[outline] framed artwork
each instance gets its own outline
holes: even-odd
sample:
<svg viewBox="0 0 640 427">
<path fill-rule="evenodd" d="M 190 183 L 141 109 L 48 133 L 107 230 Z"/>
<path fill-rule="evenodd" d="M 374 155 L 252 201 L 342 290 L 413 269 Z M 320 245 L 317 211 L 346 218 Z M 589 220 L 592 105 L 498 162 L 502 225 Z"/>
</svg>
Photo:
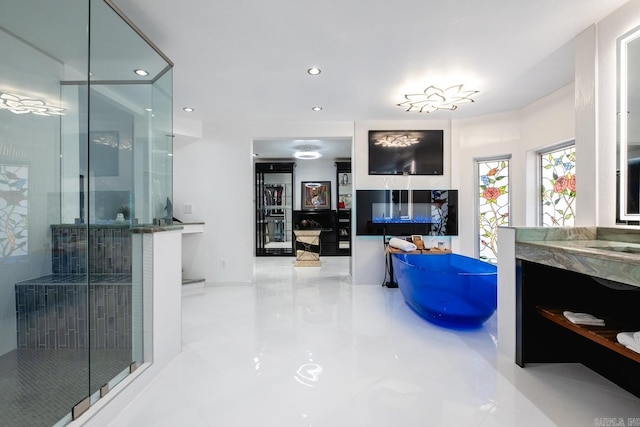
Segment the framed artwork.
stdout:
<svg viewBox="0 0 640 427">
<path fill-rule="evenodd" d="M 306 181 L 301 183 L 302 187 L 301 193 L 302 195 L 301 210 L 307 210 L 330 209 L 331 205 L 331 181 Z"/>
</svg>

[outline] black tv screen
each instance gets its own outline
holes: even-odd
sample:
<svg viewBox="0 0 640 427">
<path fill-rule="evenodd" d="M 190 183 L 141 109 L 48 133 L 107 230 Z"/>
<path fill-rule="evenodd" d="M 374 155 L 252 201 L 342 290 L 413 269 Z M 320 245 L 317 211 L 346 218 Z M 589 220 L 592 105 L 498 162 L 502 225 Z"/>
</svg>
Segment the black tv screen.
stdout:
<svg viewBox="0 0 640 427">
<path fill-rule="evenodd" d="M 443 175 L 444 159 L 443 147 L 444 143 L 444 130 L 421 130 L 391 131 L 369 130 L 369 175 Z"/>
</svg>

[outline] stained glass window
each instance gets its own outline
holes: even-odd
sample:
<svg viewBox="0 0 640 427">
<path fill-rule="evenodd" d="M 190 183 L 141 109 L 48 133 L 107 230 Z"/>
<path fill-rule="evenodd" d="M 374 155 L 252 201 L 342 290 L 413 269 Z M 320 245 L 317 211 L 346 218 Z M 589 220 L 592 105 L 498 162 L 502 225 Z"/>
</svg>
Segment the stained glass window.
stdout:
<svg viewBox="0 0 640 427">
<path fill-rule="evenodd" d="M 0 257 L 4 257 L 22 255 L 28 254 L 28 166 L 22 165 L 0 165 Z"/>
<path fill-rule="evenodd" d="M 575 224 L 576 171 L 575 144 L 540 154 L 541 178 L 541 222 L 543 226 L 551 226 L 556 227 L 571 226 Z"/>
<path fill-rule="evenodd" d="M 509 159 L 499 159 L 487 161 L 477 161 L 479 192 L 478 206 L 479 220 L 479 258 L 490 263 L 497 263 L 497 236 L 498 226 L 504 226 L 509 225 Z"/>
</svg>

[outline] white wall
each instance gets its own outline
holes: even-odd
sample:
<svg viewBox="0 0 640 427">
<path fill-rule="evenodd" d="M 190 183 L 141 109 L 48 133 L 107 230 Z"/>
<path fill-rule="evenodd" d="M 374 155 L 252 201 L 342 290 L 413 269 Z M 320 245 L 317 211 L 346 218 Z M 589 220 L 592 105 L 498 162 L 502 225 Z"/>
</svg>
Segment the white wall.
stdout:
<svg viewBox="0 0 640 427">
<path fill-rule="evenodd" d="M 199 240 L 201 250 L 191 254 L 193 259 L 184 261 L 191 264 L 191 271 L 185 271 L 186 275 L 217 282 L 249 282 L 252 277 L 251 270 L 253 251 L 253 177 L 250 151 L 251 135 L 247 127 L 230 123 L 205 125 L 203 139 L 191 143 L 181 148 L 176 147 L 174 155 L 174 216 L 183 221 L 205 221 L 205 232 L 200 236 L 189 236 Z M 192 214 L 183 214 L 183 204 L 192 204 Z"/>
<path fill-rule="evenodd" d="M 360 121 L 355 123 L 354 154 L 352 159 L 353 183 L 355 189 L 451 189 L 451 161 L 450 122 L 446 120 L 425 120 L 381 121 Z M 368 130 L 431 130 L 440 129 L 444 130 L 444 174 L 440 176 L 422 176 L 368 175 Z M 378 236 L 353 236 L 352 261 L 352 276 L 354 284 L 363 285 L 381 285 L 385 279 L 385 258 L 382 237 Z"/>
</svg>

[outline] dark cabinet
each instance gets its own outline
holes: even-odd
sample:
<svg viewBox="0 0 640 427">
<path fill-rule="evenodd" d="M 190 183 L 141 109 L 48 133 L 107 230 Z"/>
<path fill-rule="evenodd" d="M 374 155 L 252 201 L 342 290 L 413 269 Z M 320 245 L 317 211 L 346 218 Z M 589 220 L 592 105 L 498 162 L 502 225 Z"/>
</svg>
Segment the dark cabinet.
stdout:
<svg viewBox="0 0 640 427">
<path fill-rule="evenodd" d="M 637 379 L 640 375 L 640 355 L 617 342 L 618 332 L 640 330 L 640 320 L 637 313 L 640 305 L 640 294 L 638 287 L 516 258 L 516 363 L 523 368 L 528 364 L 551 363 L 581 363 L 640 398 L 640 386 Z M 563 316 L 564 310 L 588 313 L 605 320 L 605 326 L 574 325 Z"/>
<path fill-rule="evenodd" d="M 351 216 L 352 198 L 353 187 L 352 183 L 351 162 L 336 162 L 336 166 L 338 194 L 337 217 L 336 232 L 337 246 L 336 250 L 338 255 L 351 255 L 351 226 L 352 220 Z"/>
<path fill-rule="evenodd" d="M 300 210 L 293 211 L 293 217 L 294 227 L 299 228 L 303 228 L 303 221 L 305 220 L 309 222 L 318 224 L 321 231 L 320 236 L 320 255 L 337 255 L 338 243 L 336 226 L 337 228 L 337 218 L 335 210 L 312 210 L 308 211 Z"/>
</svg>

